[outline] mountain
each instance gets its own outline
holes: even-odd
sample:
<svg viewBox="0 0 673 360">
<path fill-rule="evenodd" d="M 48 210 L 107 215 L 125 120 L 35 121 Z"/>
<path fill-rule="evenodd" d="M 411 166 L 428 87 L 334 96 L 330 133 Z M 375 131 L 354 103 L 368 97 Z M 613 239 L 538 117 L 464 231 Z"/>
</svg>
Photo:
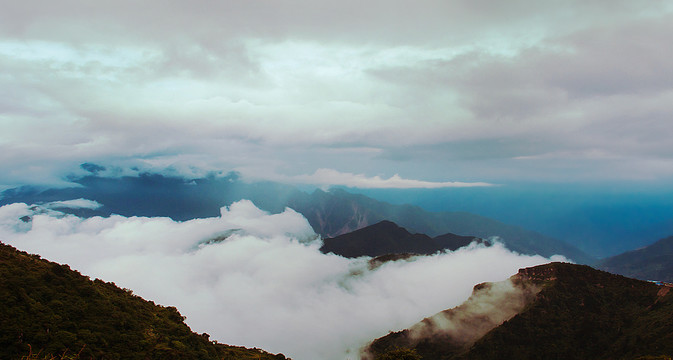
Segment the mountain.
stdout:
<svg viewBox="0 0 673 360">
<path fill-rule="evenodd" d="M 472 296 L 462 305 L 427 318 L 406 330 L 391 333 L 372 342 L 364 354 L 365 359 L 393 358 L 386 353 L 406 352 L 410 358 L 425 359 L 650 359 L 673 355 L 673 288 L 612 274 L 581 265 L 562 263 L 552 263 L 522 270 L 508 280 L 498 283 L 486 283 L 475 286 Z"/>
<path fill-rule="evenodd" d="M 609 186 L 603 184 L 555 183 L 508 182 L 502 186 L 454 188 L 448 189 L 352 189 L 348 190 L 381 200 L 401 204 L 406 203 L 420 206 L 429 211 L 466 211 L 520 226 L 568 242 L 593 255 L 604 258 L 648 245 L 652 240 L 666 237 L 673 234 L 673 191 L 670 185 L 658 186 L 652 184 L 642 187 L 624 184 Z"/>
<path fill-rule="evenodd" d="M 445 249 L 455 250 L 474 241 L 482 242 L 482 239 L 466 236 L 461 236 L 449 233 L 433 238 L 423 234 L 412 234 L 405 229 L 390 221 L 384 221 L 332 238 L 327 238 L 323 240 L 324 245 L 319 249 L 324 253 L 334 253 L 346 257 L 370 256 L 375 257 L 390 254 L 418 254 L 429 255 Z"/>
<path fill-rule="evenodd" d="M 473 242 L 490 244 L 481 239 L 476 237 L 470 236 L 463 236 L 450 233 L 446 233 L 446 234 L 434 237 L 433 239 L 441 248 L 453 251 L 468 245 Z"/>
<path fill-rule="evenodd" d="M 316 232 L 326 237 L 335 237 L 386 220 L 391 221 L 414 233 L 422 233 L 432 237 L 448 233 L 483 238 L 496 236 L 511 250 L 524 254 L 537 254 L 547 257 L 558 254 L 580 263 L 593 263 L 594 259 L 573 246 L 562 241 L 516 226 L 505 224 L 498 221 L 477 215 L 463 212 L 428 212 L 419 207 L 410 205 L 395 205 L 383 202 L 358 194 L 348 193 L 340 188 L 329 192 L 317 190 L 310 194 L 302 192 L 294 193 L 287 199 L 287 206 L 304 215 Z"/>
<path fill-rule="evenodd" d="M 150 173 L 141 173 L 133 175 L 114 177 L 104 177 L 91 174 L 70 179 L 74 186 L 62 188 L 45 188 L 26 186 L 5 190 L 0 195 L 0 205 L 18 202 L 30 204 L 38 204 L 82 198 L 99 202 L 101 206 L 95 209 L 82 209 L 60 208 L 59 210 L 81 216 L 107 216 L 114 214 L 126 216 L 169 217 L 177 221 L 182 221 L 197 218 L 219 216 L 221 207 L 242 199 L 252 200 L 259 208 L 276 213 L 284 211 L 288 197 L 300 191 L 291 186 L 272 182 L 247 183 L 240 180 L 236 172 L 220 176 L 211 175 L 203 178 L 189 179 L 181 177 Z"/>
<path fill-rule="evenodd" d="M 432 237 L 448 233 L 485 238 L 498 236 L 508 249 L 524 254 L 537 254 L 547 257 L 558 254 L 580 263 L 594 263 L 594 259 L 568 243 L 516 226 L 506 224 L 486 217 L 464 212 L 429 212 L 417 206 L 407 205 L 394 205 L 340 189 L 327 192 L 318 189 L 309 194 L 292 186 L 271 182 L 243 182 L 237 173 L 193 179 L 149 173 L 141 173 L 133 176 L 103 177 L 92 172 L 88 175 L 69 179 L 78 186 L 68 188 L 50 189 L 23 187 L 6 190 L 0 195 L 0 205 L 19 202 L 38 204 L 83 198 L 95 201 L 103 205 L 95 209 L 82 209 L 62 208 L 58 210 L 82 216 L 107 216 L 114 214 L 129 216 L 166 216 L 179 221 L 202 217 L 219 216 L 221 207 L 242 199 L 249 199 L 261 209 L 274 213 L 282 212 L 288 206 L 306 217 L 315 232 L 324 237 L 335 237 L 386 220 L 391 221 L 415 233 L 427 234 Z M 91 164 L 83 164 L 83 169 L 99 169 Z"/>
<path fill-rule="evenodd" d="M 628 252 L 612 257 L 603 260 L 598 263 L 597 267 L 606 271 L 643 280 L 655 280 L 673 283 L 673 236 L 660 240 L 646 247 Z"/>
<path fill-rule="evenodd" d="M 209 340 L 209 335 L 192 332 L 176 308 L 160 306 L 132 294 L 130 290 L 97 279 L 93 281 L 68 267 L 42 259 L 38 256 L 19 251 L 10 246 L 0 243 L 0 359 L 144 359 L 286 359 L 282 354 L 273 355 L 258 349 L 251 349 L 220 344 Z"/>
</svg>

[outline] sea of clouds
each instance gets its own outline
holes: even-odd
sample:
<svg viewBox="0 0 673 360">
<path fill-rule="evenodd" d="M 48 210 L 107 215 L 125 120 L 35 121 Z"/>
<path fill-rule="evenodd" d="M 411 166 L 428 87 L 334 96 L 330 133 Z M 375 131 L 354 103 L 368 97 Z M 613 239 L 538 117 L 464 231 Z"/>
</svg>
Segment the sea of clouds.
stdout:
<svg viewBox="0 0 673 360">
<path fill-rule="evenodd" d="M 321 241 L 302 215 L 290 209 L 278 214 L 271 214 L 258 209 L 252 202 L 244 200 L 222 208 L 220 216 L 179 222 L 167 218 L 127 217 L 119 216 L 83 218 L 55 211 L 52 203 L 46 206 L 17 203 L 0 207 L 0 241 L 59 263 L 65 263 L 88 276 L 113 282 L 159 304 L 176 306 L 194 331 L 210 333 L 211 338 L 224 343 L 262 348 L 273 353 L 281 352 L 296 360 L 323 359 L 327 360 L 358 359 L 360 348 L 373 339 L 407 327 L 439 311 L 458 305 L 468 298 L 475 283 L 504 280 L 521 268 L 549 262 L 545 257 L 517 255 L 497 243 L 491 247 L 473 245 L 451 252 L 387 263 L 373 270 L 368 267 L 368 258 L 350 259 L 320 252 Z M 82 198 L 67 204 L 93 206 Z"/>
</svg>

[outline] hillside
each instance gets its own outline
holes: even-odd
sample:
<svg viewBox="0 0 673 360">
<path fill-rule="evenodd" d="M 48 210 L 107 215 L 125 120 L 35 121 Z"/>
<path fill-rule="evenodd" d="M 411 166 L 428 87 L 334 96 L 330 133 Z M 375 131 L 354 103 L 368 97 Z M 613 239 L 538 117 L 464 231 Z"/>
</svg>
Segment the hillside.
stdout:
<svg viewBox="0 0 673 360">
<path fill-rule="evenodd" d="M 631 251 L 602 260 L 596 266 L 603 270 L 614 273 L 643 280 L 653 280 L 673 283 L 673 242 L 673 236 L 660 240 L 646 247 Z"/>
<path fill-rule="evenodd" d="M 433 238 L 423 234 L 412 234 L 405 229 L 392 222 L 384 221 L 332 238 L 323 239 L 324 244 L 320 250 L 324 253 L 334 253 L 346 257 L 369 256 L 373 257 L 390 254 L 405 254 L 410 253 L 428 255 L 443 250 L 454 250 L 467 245 L 473 241 L 482 242 L 482 240 L 477 238 L 452 234 L 446 234 Z"/>
<path fill-rule="evenodd" d="M 0 243 L 0 359 L 19 359 L 32 353 L 35 359 L 61 358 L 63 354 L 72 355 L 79 353 L 79 359 L 265 359 L 286 359 L 282 354 L 273 355 L 260 350 L 225 345 L 210 341 L 208 334 L 197 334 L 191 331 L 176 308 L 160 306 L 132 294 L 130 290 L 118 288 L 114 283 L 108 283 L 97 279 L 93 281 L 68 267 L 42 259 L 38 256 L 19 251 L 10 246 Z"/>
<path fill-rule="evenodd" d="M 384 358 L 384 354 L 395 349 L 407 349 L 424 359 L 634 359 L 647 356 L 673 355 L 673 291 L 668 287 L 611 274 L 585 266 L 562 263 L 553 263 L 521 270 L 504 283 L 482 284 L 475 287 L 472 297 L 461 306 L 437 314 L 404 331 L 392 333 L 374 341 L 370 346 L 367 358 Z"/>
</svg>

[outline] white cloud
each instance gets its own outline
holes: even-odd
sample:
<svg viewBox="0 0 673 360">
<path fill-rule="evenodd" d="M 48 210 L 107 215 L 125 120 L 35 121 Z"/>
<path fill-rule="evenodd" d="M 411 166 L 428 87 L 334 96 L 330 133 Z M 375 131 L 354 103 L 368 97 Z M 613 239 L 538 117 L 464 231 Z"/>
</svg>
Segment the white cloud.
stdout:
<svg viewBox="0 0 673 360">
<path fill-rule="evenodd" d="M 0 65 L 8 76 L 0 77 L 0 168 L 0 185 L 59 181 L 66 166 L 71 169 L 84 161 L 98 162 L 179 157 L 199 159 L 207 169 L 274 165 L 274 171 L 290 174 L 308 174 L 323 166 L 362 173 L 365 161 L 373 160 L 374 174 L 410 174 L 423 170 L 437 179 L 448 165 L 461 178 L 472 178 L 477 170 L 503 174 L 516 165 L 501 156 L 505 142 L 535 143 L 534 149 L 513 154 L 520 157 L 559 151 L 572 152 L 594 147 L 606 152 L 630 151 L 643 161 L 670 156 L 671 83 L 671 7 L 661 2 L 639 1 L 586 2 L 572 1 L 553 3 L 525 0 L 507 2 L 429 1 L 420 5 L 406 0 L 359 2 L 266 1 L 250 3 L 222 1 L 201 6 L 147 0 L 140 10 L 135 2 L 121 1 L 82 6 L 78 0 L 65 0 L 54 6 L 31 0 L 8 4 L 0 15 Z M 338 156 L 331 150 L 346 147 L 402 151 L 411 147 L 445 144 L 483 144 L 494 163 L 477 162 L 468 157 L 444 162 L 423 162 L 427 156 L 456 158 L 455 154 L 421 154 L 408 161 L 383 164 L 377 157 L 358 160 L 346 154 Z M 566 168 L 553 173 L 532 163 L 514 172 L 522 179 L 564 176 Z M 623 172 L 604 161 L 603 179 L 619 178 Z M 577 167 L 571 175 L 583 177 L 587 167 Z"/>
<path fill-rule="evenodd" d="M 400 189 L 421 188 L 426 188 L 475 187 L 494 186 L 494 184 L 483 182 L 435 182 L 401 178 L 397 173 L 389 178 L 385 179 L 378 176 L 368 177 L 363 174 L 344 173 L 333 169 L 328 169 L 322 168 L 317 170 L 311 175 L 292 176 L 289 180 L 303 183 L 326 186 L 339 185 L 357 188 L 396 188 Z"/>
<path fill-rule="evenodd" d="M 80 199 L 67 200 L 63 201 L 53 201 L 43 205 L 46 207 L 52 209 L 64 208 L 75 209 L 97 209 L 103 205 L 93 200 L 84 199 L 80 198 Z"/>
<path fill-rule="evenodd" d="M 348 259 L 318 252 L 320 244 L 305 218 L 291 210 L 272 215 L 263 212 L 248 201 L 242 201 L 222 209 L 220 217 L 177 222 L 166 218 L 118 217 L 84 219 L 51 211 L 46 212 L 25 204 L 13 204 L 0 207 L 0 240 L 22 250 L 37 253 L 50 260 L 68 264 L 87 275 L 114 282 L 158 303 L 177 306 L 195 331 L 206 332 L 221 342 L 260 347 L 273 352 L 281 352 L 297 360 L 357 358 L 357 350 L 369 340 L 406 327 L 425 317 L 465 301 L 476 283 L 503 280 L 521 268 L 549 261 L 539 256 L 520 256 L 499 245 L 489 247 L 473 246 L 449 253 L 419 258 L 415 260 L 387 263 L 373 271 L 368 271 L 366 259 Z"/>
</svg>

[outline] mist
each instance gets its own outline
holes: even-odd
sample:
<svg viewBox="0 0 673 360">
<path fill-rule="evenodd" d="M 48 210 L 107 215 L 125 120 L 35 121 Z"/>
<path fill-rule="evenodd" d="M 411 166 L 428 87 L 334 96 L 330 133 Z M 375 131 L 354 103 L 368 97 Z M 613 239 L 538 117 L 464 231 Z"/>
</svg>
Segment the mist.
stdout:
<svg viewBox="0 0 673 360">
<path fill-rule="evenodd" d="M 475 284 L 505 280 L 520 268 L 550 262 L 546 257 L 517 255 L 497 243 L 489 247 L 473 245 L 451 252 L 386 263 L 370 271 L 367 258 L 349 259 L 319 252 L 321 241 L 303 216 L 289 208 L 278 214 L 265 213 L 249 201 L 243 200 L 221 209 L 219 216 L 178 222 L 164 217 L 132 217 L 118 216 L 82 218 L 57 211 L 53 207 L 16 203 L 0 207 L 0 241 L 59 263 L 64 263 L 90 277 L 114 282 L 140 296 L 166 306 L 176 306 L 194 331 L 209 333 L 212 339 L 228 344 L 262 348 L 273 353 L 282 353 L 296 360 L 325 359 L 357 359 L 361 348 L 373 339 L 410 326 L 428 316 L 461 303 L 469 297 Z M 92 204 L 80 199 L 68 206 Z"/>
<path fill-rule="evenodd" d="M 496 283 L 489 282 L 476 285 L 471 296 L 466 301 L 456 308 L 444 310 L 415 324 L 407 330 L 392 334 L 374 342 L 362 352 L 363 358 L 369 360 L 374 358 L 377 352 L 385 351 L 391 347 L 408 347 L 415 348 L 422 342 L 424 347 L 431 346 L 452 349 L 448 351 L 460 351 L 467 348 L 493 329 L 522 311 L 535 297 L 542 288 L 530 282 L 523 282 L 516 274 L 508 279 Z"/>
</svg>

